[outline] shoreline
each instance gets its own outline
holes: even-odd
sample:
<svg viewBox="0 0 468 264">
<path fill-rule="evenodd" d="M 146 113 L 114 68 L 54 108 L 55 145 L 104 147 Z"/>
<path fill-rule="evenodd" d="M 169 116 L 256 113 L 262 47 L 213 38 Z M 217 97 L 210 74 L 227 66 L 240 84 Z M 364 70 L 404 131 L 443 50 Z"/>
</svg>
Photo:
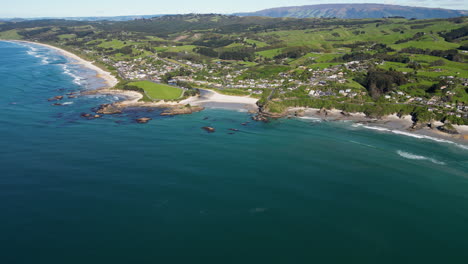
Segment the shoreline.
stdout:
<svg viewBox="0 0 468 264">
<path fill-rule="evenodd" d="M 232 109 L 233 107 L 237 109 L 242 108 L 248 110 L 258 110 L 256 103 L 258 99 L 246 96 L 241 96 L 225 95 L 212 90 L 204 89 L 200 88 L 200 95 L 188 98 L 179 102 L 182 104 L 188 104 L 198 106 L 205 106 L 211 104 L 213 105 L 213 107 Z"/>
<path fill-rule="evenodd" d="M 141 102 L 142 94 L 135 91 L 129 91 L 117 89 L 111 89 L 119 83 L 118 79 L 109 72 L 104 70 L 90 62 L 70 52 L 48 44 L 21 40 L 0 40 L 1 41 L 33 44 L 52 49 L 73 60 L 73 62 L 96 72 L 96 77 L 103 79 L 107 85 L 104 87 L 81 93 L 84 95 L 101 94 L 118 95 L 125 97 L 125 100 L 115 102 L 109 105 L 118 110 L 122 110 L 128 107 L 146 107 L 169 108 L 169 113 L 180 114 L 188 114 L 203 110 L 206 106 L 214 108 L 218 108 L 254 111 L 258 111 L 258 107 L 256 103 L 258 99 L 246 96 L 238 96 L 224 95 L 212 90 L 200 89 L 201 95 L 188 98 L 179 102 L 166 102 L 163 100 L 156 102 Z M 379 130 L 388 130 L 388 132 L 399 131 L 403 133 L 408 133 L 417 136 L 427 136 L 445 140 L 452 140 L 457 142 L 466 143 L 468 140 L 468 126 L 454 126 L 460 134 L 456 135 L 447 134 L 438 130 L 425 127 L 417 129 L 410 129 L 413 124 L 410 116 L 399 118 L 395 114 L 377 119 L 367 118 L 364 113 L 349 113 L 347 116 L 343 115 L 341 110 L 333 109 L 321 113 L 320 109 L 296 107 L 292 107 L 287 110 L 288 116 L 296 116 L 300 118 L 316 118 L 328 121 L 351 121 L 363 125 L 370 125 L 370 129 Z M 183 107 L 186 105 L 192 105 L 195 107 L 187 107 Z M 177 111 L 182 109 L 189 109 L 191 110 Z M 299 112 L 303 112 L 299 115 L 295 115 Z"/>
<path fill-rule="evenodd" d="M 77 55 L 63 49 L 47 44 L 37 42 L 21 40 L 4 40 L 7 42 L 13 42 L 33 44 L 45 47 L 54 50 L 58 52 L 62 55 L 70 59 L 75 60 L 70 62 L 72 64 L 77 64 L 84 67 L 92 70 L 96 72 L 96 77 L 104 80 L 107 85 L 102 88 L 111 88 L 115 87 L 118 83 L 118 79 L 109 72 L 104 70 L 97 66 L 93 64 L 93 62 L 85 60 Z"/>
<path fill-rule="evenodd" d="M 91 62 L 84 59 L 71 52 L 65 50 L 51 45 L 37 42 L 21 40 L 2 40 L 8 42 L 13 42 L 33 44 L 52 49 L 69 58 L 75 61 L 69 63 L 75 63 L 97 72 L 96 77 L 103 79 L 106 83 L 108 85 L 91 91 L 86 92 L 83 94 L 106 94 L 125 96 L 127 99 L 123 101 L 115 102 L 117 106 L 122 108 L 129 107 L 171 107 L 189 104 L 202 107 L 208 104 L 216 104 L 220 108 L 225 108 L 229 109 L 241 107 L 250 110 L 257 109 L 256 103 L 258 99 L 248 97 L 224 95 L 214 91 L 200 88 L 202 95 L 188 98 L 179 102 L 167 102 L 163 100 L 155 102 L 138 102 L 144 96 L 140 93 L 135 91 L 129 91 L 118 89 L 112 89 L 119 83 L 118 79 L 109 72 L 102 69 Z"/>
<path fill-rule="evenodd" d="M 343 111 L 335 109 L 323 111 L 323 110 L 311 108 L 289 108 L 289 116 L 295 116 L 304 119 L 318 119 L 333 122 L 350 121 L 360 125 L 355 126 L 373 130 L 397 134 L 410 135 L 414 137 L 423 138 L 431 137 L 436 139 L 453 141 L 455 143 L 459 143 L 466 144 L 468 141 L 468 126 L 454 126 L 460 134 L 454 135 L 442 132 L 435 128 L 430 128 L 426 126 L 414 129 L 412 128 L 414 124 L 410 115 L 406 115 L 401 118 L 394 114 L 382 117 L 381 119 L 367 117 L 364 113 L 349 113 L 343 114 Z M 437 126 L 443 123 L 436 122 Z"/>
</svg>

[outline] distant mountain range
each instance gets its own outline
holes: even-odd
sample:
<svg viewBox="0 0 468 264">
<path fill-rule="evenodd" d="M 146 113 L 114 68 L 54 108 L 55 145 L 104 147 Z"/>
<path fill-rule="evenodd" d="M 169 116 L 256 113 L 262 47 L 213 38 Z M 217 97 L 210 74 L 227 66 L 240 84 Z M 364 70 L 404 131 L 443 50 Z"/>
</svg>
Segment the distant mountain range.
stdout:
<svg viewBox="0 0 468 264">
<path fill-rule="evenodd" d="M 247 13 L 236 13 L 231 15 L 240 16 L 252 16 L 275 17 L 309 18 L 314 17 L 332 17 L 348 19 L 376 18 L 391 17 L 399 17 L 423 19 L 440 18 L 447 18 L 464 16 L 468 16 L 468 10 L 455 10 L 436 8 L 415 7 L 379 4 L 322 4 L 318 5 L 309 5 L 303 6 L 281 7 L 268 9 Z M 156 17 L 166 16 L 168 14 L 159 14 L 157 15 L 133 15 L 129 16 L 95 17 L 58 17 L 53 18 L 49 17 L 35 18 L 0 18 L 0 21 L 7 22 L 18 22 L 45 19 L 61 19 L 77 21 L 129 21 L 139 19 L 148 19 Z"/>
<path fill-rule="evenodd" d="M 407 18 L 427 19 L 434 18 L 448 18 L 468 15 L 468 10 L 454 10 L 435 8 L 414 7 L 393 5 L 377 4 L 321 4 L 319 5 L 312 5 L 274 8 L 248 13 L 238 13 L 234 15 L 243 16 L 256 16 L 279 17 L 307 18 L 312 17 L 332 17 L 350 19 L 374 18 L 391 17 L 399 16 Z"/>
<path fill-rule="evenodd" d="M 98 17 L 100 16 L 92 17 L 56 17 L 52 18 L 52 17 L 30 18 L 0 18 L 0 21 L 9 22 L 18 22 L 34 20 L 53 19 L 61 19 L 77 21 L 128 21 L 138 19 L 148 19 L 156 17 L 165 16 L 163 15 L 132 15 L 130 16 L 120 16 Z"/>
</svg>

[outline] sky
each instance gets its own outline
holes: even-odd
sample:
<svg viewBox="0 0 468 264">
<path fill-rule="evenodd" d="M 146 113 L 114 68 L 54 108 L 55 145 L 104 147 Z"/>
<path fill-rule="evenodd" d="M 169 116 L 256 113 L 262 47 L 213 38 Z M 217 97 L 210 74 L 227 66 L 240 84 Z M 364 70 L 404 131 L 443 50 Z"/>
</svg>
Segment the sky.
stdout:
<svg viewBox="0 0 468 264">
<path fill-rule="evenodd" d="M 440 1 L 432 0 L 329 0 L 325 1 L 315 0 L 233 0 L 229 1 L 217 0 L 138 0 L 78 0 L 74 1 L 60 0 L 5 0 L 0 5 L 0 17 L 6 18 L 19 17 L 69 17 L 92 16 L 146 15 L 159 14 L 213 13 L 228 13 L 256 11 L 268 8 L 287 6 L 305 5 L 335 3 L 373 3 L 392 4 L 427 7 L 437 7 L 451 9 L 459 9 L 468 10 L 468 0 L 444 0 Z"/>
</svg>

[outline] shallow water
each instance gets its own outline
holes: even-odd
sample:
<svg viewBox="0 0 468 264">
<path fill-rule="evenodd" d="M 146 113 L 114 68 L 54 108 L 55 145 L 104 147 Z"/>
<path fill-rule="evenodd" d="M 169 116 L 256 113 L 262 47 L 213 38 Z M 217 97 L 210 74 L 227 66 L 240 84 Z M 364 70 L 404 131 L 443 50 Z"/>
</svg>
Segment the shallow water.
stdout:
<svg viewBox="0 0 468 264">
<path fill-rule="evenodd" d="M 230 110 L 212 109 L 186 116 L 159 117 L 160 110 L 131 109 L 122 114 L 91 120 L 81 119 L 80 114 L 100 104 L 117 100 L 115 96 L 93 96 L 62 100 L 63 106 L 55 106 L 46 99 L 73 91 L 93 89 L 103 84 L 93 72 L 68 63 L 66 58 L 46 48 L 0 42 L 0 74 L 2 95 L 0 99 L 0 242 L 2 263 L 309 263 L 392 263 L 401 262 L 424 263 L 464 263 L 468 256 L 468 152 L 463 145 L 370 129 L 347 122 L 322 122 L 316 119 L 285 119 L 265 124 L 250 121 L 249 113 Z M 147 124 L 137 124 L 134 119 L 142 116 L 154 118 Z M 214 126 L 217 132 L 208 135 L 202 126 Z M 234 133 L 229 127 L 241 130 Z"/>
</svg>

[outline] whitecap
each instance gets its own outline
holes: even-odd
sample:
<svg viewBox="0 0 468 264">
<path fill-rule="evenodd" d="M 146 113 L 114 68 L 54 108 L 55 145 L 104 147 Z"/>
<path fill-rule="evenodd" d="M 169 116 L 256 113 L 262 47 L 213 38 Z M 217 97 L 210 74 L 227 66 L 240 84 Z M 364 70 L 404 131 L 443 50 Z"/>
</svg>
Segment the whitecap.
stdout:
<svg viewBox="0 0 468 264">
<path fill-rule="evenodd" d="M 451 144 L 463 149 L 468 150 L 468 146 L 461 144 L 448 140 L 429 136 L 407 132 L 399 130 L 392 130 L 387 128 L 375 126 L 367 126 L 357 123 L 358 124 L 353 124 L 352 127 L 362 127 L 367 129 L 374 130 L 382 132 L 386 132 L 405 136 L 421 139 L 429 140 L 441 143 L 444 143 Z"/>
<path fill-rule="evenodd" d="M 73 78 L 73 83 L 80 86 L 83 85 L 85 78 L 83 78 L 73 73 L 72 72 L 70 68 L 66 65 L 65 64 L 61 67 L 63 68 L 63 72 Z"/>
<path fill-rule="evenodd" d="M 435 164 L 442 165 L 446 165 L 446 163 L 439 161 L 433 158 L 431 158 L 424 156 L 418 155 L 403 151 L 399 150 L 398 149 L 397 154 L 404 158 L 412 160 L 425 160 L 430 161 Z"/>
<path fill-rule="evenodd" d="M 315 117 L 311 117 L 306 116 L 302 117 L 299 117 L 299 119 L 308 120 L 314 122 L 322 122 L 323 120 L 323 119 Z"/>
<path fill-rule="evenodd" d="M 64 102 L 63 105 L 69 105 L 73 104 L 73 102 Z"/>
</svg>

